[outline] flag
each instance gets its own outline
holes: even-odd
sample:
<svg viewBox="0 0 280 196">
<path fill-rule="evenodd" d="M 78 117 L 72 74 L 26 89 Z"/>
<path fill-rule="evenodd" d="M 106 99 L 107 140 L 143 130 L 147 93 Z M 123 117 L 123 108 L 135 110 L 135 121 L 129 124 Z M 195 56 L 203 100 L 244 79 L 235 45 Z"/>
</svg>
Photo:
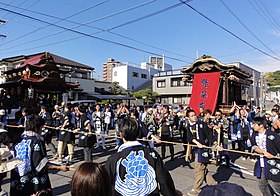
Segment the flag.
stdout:
<svg viewBox="0 0 280 196">
<path fill-rule="evenodd" d="M 205 109 L 210 109 L 213 113 L 216 107 L 218 91 L 219 91 L 220 72 L 212 72 L 210 73 L 198 73 L 194 74 L 194 78 L 192 88 L 192 92 L 190 101 L 189 105 L 198 115 L 199 111 L 200 106 L 201 107 Z"/>
</svg>

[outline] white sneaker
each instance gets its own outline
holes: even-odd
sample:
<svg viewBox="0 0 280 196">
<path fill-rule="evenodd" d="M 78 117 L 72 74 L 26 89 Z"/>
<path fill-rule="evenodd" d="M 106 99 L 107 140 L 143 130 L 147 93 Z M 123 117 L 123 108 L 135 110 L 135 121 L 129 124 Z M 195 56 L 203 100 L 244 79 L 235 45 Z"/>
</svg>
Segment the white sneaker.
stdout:
<svg viewBox="0 0 280 196">
<path fill-rule="evenodd" d="M 118 149 L 120 147 L 118 146 L 117 146 L 113 149 Z"/>
<path fill-rule="evenodd" d="M 3 189 L 0 193 L 0 196 L 8 196 L 8 192 L 7 192 L 4 190 Z"/>
<path fill-rule="evenodd" d="M 65 158 L 64 156 L 64 160 L 66 161 L 69 161 L 70 158 L 68 154 Z"/>
<path fill-rule="evenodd" d="M 97 145 L 93 148 L 96 149 L 100 148 L 99 147 L 99 145 Z"/>
<path fill-rule="evenodd" d="M 192 196 L 198 196 L 199 192 L 198 194 L 193 188 L 191 191 L 187 193 L 187 195 Z"/>
</svg>

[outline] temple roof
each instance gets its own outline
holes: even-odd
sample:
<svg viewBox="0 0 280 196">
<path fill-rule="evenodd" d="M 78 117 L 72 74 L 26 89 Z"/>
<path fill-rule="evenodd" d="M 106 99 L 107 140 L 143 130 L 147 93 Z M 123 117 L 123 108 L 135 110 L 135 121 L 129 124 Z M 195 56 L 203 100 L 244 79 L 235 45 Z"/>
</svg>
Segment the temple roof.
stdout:
<svg viewBox="0 0 280 196">
<path fill-rule="evenodd" d="M 43 60 L 50 60 L 56 64 L 59 65 L 63 65 L 78 68 L 86 69 L 90 70 L 94 70 L 94 68 L 89 66 L 72 60 L 56 55 L 52 53 L 46 52 L 42 52 L 40 53 L 29 55 L 20 55 L 18 56 L 5 58 L 0 61 L 5 62 L 11 62 L 11 63 L 19 61 L 25 60 L 21 65 L 21 67 L 27 65 L 27 64 L 34 65 L 41 64 L 40 61 Z"/>
<path fill-rule="evenodd" d="M 183 73 L 186 74 L 201 73 L 218 71 L 222 73 L 220 74 L 225 74 L 225 73 L 229 74 L 233 74 L 245 79 L 249 79 L 251 76 L 250 74 L 242 70 L 234 65 L 230 64 L 225 64 L 215 59 L 210 56 L 204 55 L 203 56 L 194 61 L 189 67 L 183 67 L 182 70 Z"/>
</svg>

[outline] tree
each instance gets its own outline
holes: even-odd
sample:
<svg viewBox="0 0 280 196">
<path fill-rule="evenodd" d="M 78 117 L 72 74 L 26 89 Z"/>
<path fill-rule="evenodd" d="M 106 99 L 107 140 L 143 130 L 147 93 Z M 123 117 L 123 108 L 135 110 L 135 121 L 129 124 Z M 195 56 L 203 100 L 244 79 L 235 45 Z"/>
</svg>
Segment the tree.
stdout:
<svg viewBox="0 0 280 196">
<path fill-rule="evenodd" d="M 122 91 L 119 85 L 119 82 L 112 82 L 111 93 L 115 95 L 121 95 Z"/>
<path fill-rule="evenodd" d="M 141 90 L 134 93 L 133 94 L 134 97 L 142 99 L 143 98 L 144 100 L 148 105 L 155 100 L 156 97 L 159 96 L 158 93 L 154 92 L 153 93 L 151 89 L 143 89 L 145 90 Z"/>
<path fill-rule="evenodd" d="M 280 70 L 273 72 L 269 72 L 265 73 L 264 78 L 265 81 L 269 87 L 269 91 L 275 91 L 280 88 L 275 88 L 274 86 L 280 85 Z"/>
<path fill-rule="evenodd" d="M 131 94 L 131 90 L 128 88 L 124 91 L 126 91 L 126 96 L 129 96 L 130 98 Z"/>
</svg>

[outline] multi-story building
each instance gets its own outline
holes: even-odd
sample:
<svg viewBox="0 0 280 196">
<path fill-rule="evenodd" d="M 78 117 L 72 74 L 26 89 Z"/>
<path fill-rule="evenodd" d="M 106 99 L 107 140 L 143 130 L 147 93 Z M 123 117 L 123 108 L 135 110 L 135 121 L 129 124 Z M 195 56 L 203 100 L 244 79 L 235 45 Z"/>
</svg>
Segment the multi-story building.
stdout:
<svg viewBox="0 0 280 196">
<path fill-rule="evenodd" d="M 160 73 L 154 75 L 153 80 L 153 91 L 158 93 L 160 95 L 159 99 L 160 103 L 165 104 L 187 104 L 189 103 L 192 89 L 192 83 L 187 81 L 183 81 L 182 78 L 186 75 L 184 74 L 183 74 L 181 70 L 169 70 L 171 71 L 166 71 L 158 72 Z"/>
<path fill-rule="evenodd" d="M 169 64 L 165 63 L 165 61 L 164 57 L 152 57 L 154 56 L 150 57 L 150 59 L 149 64 L 153 65 L 154 68 L 158 70 L 163 71 L 172 70 L 172 66 Z"/>
<path fill-rule="evenodd" d="M 105 82 L 112 82 L 113 77 L 112 72 L 113 74 L 113 67 L 114 69 L 115 65 L 119 65 L 122 63 L 114 60 L 116 59 L 109 58 L 106 63 L 103 63 L 102 68 L 102 80 Z"/>
<path fill-rule="evenodd" d="M 259 106 L 261 103 L 262 102 L 261 97 L 261 72 L 254 69 L 250 67 L 249 66 L 239 62 L 233 62 L 235 63 L 231 63 L 228 65 L 233 65 L 250 74 L 251 75 L 251 79 L 253 82 L 247 89 L 247 87 L 243 85 L 242 88 L 242 99 L 245 100 L 249 101 L 251 104 L 251 105 L 255 105 Z"/>
<path fill-rule="evenodd" d="M 155 69 L 151 67 L 146 69 L 140 68 L 142 67 L 132 65 L 127 63 L 122 63 L 118 65 L 116 65 L 113 69 L 113 77 L 112 81 L 114 82 L 118 82 L 120 86 L 121 86 L 126 89 L 128 89 L 132 91 L 147 82 L 151 80 L 152 75 L 153 75 L 159 72 Z"/>
<path fill-rule="evenodd" d="M 150 57 L 150 62 L 145 62 L 141 63 L 141 66 L 134 65 L 130 63 L 126 62 L 118 62 L 111 58 L 109 58 L 107 62 L 103 64 L 103 81 L 112 82 L 118 82 L 120 86 L 121 86 L 126 89 L 133 91 L 138 88 L 147 83 L 147 82 L 152 80 L 153 75 L 159 72 L 160 71 L 172 70 L 172 66 L 164 62 L 164 57 Z"/>
</svg>

